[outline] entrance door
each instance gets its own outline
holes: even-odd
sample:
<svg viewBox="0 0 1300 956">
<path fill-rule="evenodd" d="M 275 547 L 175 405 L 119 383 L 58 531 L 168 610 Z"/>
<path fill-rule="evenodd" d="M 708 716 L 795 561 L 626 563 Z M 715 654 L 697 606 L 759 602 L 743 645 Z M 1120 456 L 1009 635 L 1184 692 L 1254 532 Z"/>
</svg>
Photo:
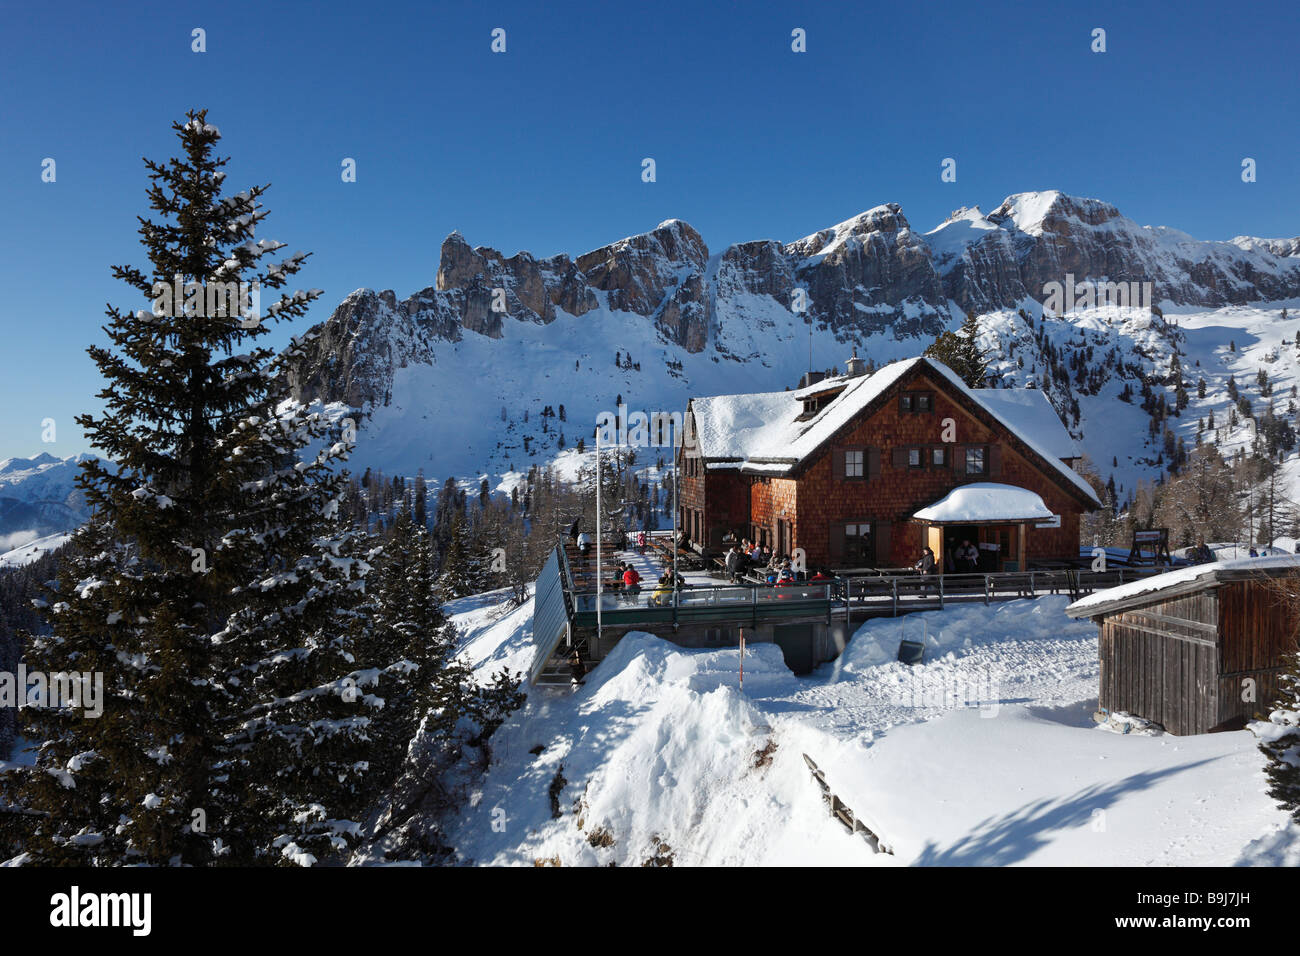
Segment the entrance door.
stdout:
<svg viewBox="0 0 1300 956">
<path fill-rule="evenodd" d="M 949 526 L 944 529 L 945 544 L 949 547 L 954 558 L 954 573 L 965 573 L 997 571 L 996 563 L 990 563 L 993 553 L 982 547 L 981 527 L 973 526 Z M 968 543 L 978 550 L 978 560 L 975 568 L 957 561 L 956 556 L 959 550 L 963 550 Z"/>
<path fill-rule="evenodd" d="M 943 529 L 938 526 L 932 526 L 927 529 L 926 544 L 934 554 L 936 565 L 942 573 L 951 573 L 945 562 L 951 553 L 945 551 Z"/>
<path fill-rule="evenodd" d="M 790 556 L 792 551 L 791 532 L 791 527 L 790 522 L 784 519 L 777 519 L 777 553 L 783 556 Z"/>
</svg>

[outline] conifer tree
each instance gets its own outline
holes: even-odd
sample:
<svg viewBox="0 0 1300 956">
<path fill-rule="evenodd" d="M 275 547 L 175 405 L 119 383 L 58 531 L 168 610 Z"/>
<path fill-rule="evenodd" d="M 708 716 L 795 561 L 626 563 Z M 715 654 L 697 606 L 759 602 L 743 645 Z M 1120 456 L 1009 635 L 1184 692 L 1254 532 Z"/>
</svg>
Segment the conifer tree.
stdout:
<svg viewBox="0 0 1300 956">
<path fill-rule="evenodd" d="M 1266 759 L 1264 770 L 1269 782 L 1268 794 L 1300 823 L 1300 653 L 1293 653 L 1287 659 L 1287 669 L 1279 678 L 1279 698 L 1269 716 L 1269 720 L 1254 723 L 1250 727 L 1260 739 L 1259 747 Z M 1292 606 L 1296 606 L 1295 583 L 1293 579 L 1287 583 L 1286 592 Z"/>
<path fill-rule="evenodd" d="M 432 705 L 431 691 L 436 671 L 443 666 L 455 647 L 455 634 L 440 606 L 437 590 L 436 555 L 432 538 L 424 528 L 403 515 L 395 520 L 391 536 L 377 560 L 376 568 L 368 580 L 369 631 L 363 654 L 379 668 L 377 693 L 384 703 L 372 722 L 370 759 L 375 771 L 374 785 L 381 787 L 393 782 L 419 724 Z"/>
<path fill-rule="evenodd" d="M 368 583 L 371 593 L 367 606 L 371 628 L 363 651 L 378 672 L 374 692 L 384 703 L 370 729 L 371 744 L 368 757 L 373 766 L 368 783 L 383 791 L 382 810 L 369 837 L 385 858 L 437 862 L 453 852 L 442 829 L 444 814 L 458 806 L 464 794 L 456 792 L 454 768 L 473 750 L 485 764 L 488 738 L 524 697 L 518 690 L 521 676 L 498 671 L 487 685 L 479 685 L 467 663 L 456 657 L 457 633 L 438 603 L 445 581 L 434 579 L 435 551 L 430 533 L 399 516 Z M 459 546 L 464 542 L 465 522 L 457 517 L 451 539 Z"/>
<path fill-rule="evenodd" d="M 301 317 L 320 290 L 279 292 L 302 267 L 306 253 L 270 259 L 284 244 L 256 238 L 265 185 L 223 197 L 226 160 L 213 153 L 221 134 L 200 111 L 173 125 L 182 154 L 166 162 L 146 161 L 152 217 L 139 220 L 150 267 L 114 266 L 113 273 L 149 303 L 143 310 L 107 308 L 109 345 L 88 349 L 105 380 L 102 413 L 77 418 L 92 444 L 110 459 L 86 461 L 78 482 L 94 517 L 75 537 L 46 610 L 52 633 L 32 640 L 28 666 L 48 672 L 75 670 L 103 675 L 103 716 L 49 708 L 26 711 L 29 736 L 46 742 L 31 773 L 1 775 L 0 785 L 30 828 L 25 841 L 28 861 L 91 865 L 310 862 L 345 845 L 353 824 L 341 816 L 360 805 L 366 713 L 352 686 L 357 601 L 367 567 L 337 517 L 347 484 L 335 468 L 351 448 L 350 429 L 289 400 L 286 367 L 302 343 L 280 356 L 256 342 L 274 321 Z M 276 292 L 262 315 L 253 315 L 254 290 Z"/>
<path fill-rule="evenodd" d="M 922 354 L 936 359 L 950 368 L 969 388 L 980 388 L 984 386 L 989 373 L 986 358 L 978 343 L 978 322 L 973 312 L 968 312 L 962 325 L 957 332 L 943 331 Z M 1044 376 L 1044 389 L 1048 381 Z"/>
<path fill-rule="evenodd" d="M 443 555 L 442 565 L 438 581 L 439 591 L 445 601 L 476 593 L 472 551 L 471 533 L 463 511 L 457 510 L 451 516 L 446 550 Z"/>
</svg>

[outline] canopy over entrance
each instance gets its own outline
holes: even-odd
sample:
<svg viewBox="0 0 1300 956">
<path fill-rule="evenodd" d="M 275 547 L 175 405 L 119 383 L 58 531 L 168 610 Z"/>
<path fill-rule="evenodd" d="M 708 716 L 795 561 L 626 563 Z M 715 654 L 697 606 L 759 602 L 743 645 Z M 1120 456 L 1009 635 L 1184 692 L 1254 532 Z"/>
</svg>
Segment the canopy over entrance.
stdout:
<svg viewBox="0 0 1300 956">
<path fill-rule="evenodd" d="M 1054 516 L 1037 493 L 1020 487 L 998 483 L 973 483 L 955 488 L 940 500 L 914 513 L 913 518 L 933 525 L 1000 523 L 1049 520 Z"/>
</svg>

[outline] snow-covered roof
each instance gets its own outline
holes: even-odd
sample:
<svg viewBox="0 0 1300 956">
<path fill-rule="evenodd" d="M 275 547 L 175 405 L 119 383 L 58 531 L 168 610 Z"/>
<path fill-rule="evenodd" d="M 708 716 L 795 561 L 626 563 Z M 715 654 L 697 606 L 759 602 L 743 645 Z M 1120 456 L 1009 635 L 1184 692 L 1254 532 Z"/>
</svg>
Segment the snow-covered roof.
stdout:
<svg viewBox="0 0 1300 956">
<path fill-rule="evenodd" d="M 1180 586 L 1206 584 L 1226 578 L 1243 578 L 1257 573 L 1275 576 L 1281 573 L 1300 570 L 1300 555 L 1225 560 L 1201 565 L 1192 565 L 1134 581 L 1112 588 L 1096 592 L 1073 603 L 1065 610 L 1068 615 L 1075 618 L 1091 616 L 1103 609 L 1140 597 L 1153 596 Z"/>
<path fill-rule="evenodd" d="M 845 389 L 816 415 L 806 420 L 797 420 L 803 411 L 800 392 L 786 391 L 692 398 L 697 442 L 704 457 L 747 463 L 751 461 L 796 463 L 812 452 L 922 359 L 912 359 L 891 364 L 870 376 L 840 377 Z M 832 380 L 825 380 L 814 390 L 824 390 Z"/>
<path fill-rule="evenodd" d="M 852 420 L 856 415 L 919 364 L 946 378 L 955 392 L 963 393 L 1045 460 L 1091 501 L 1098 502 L 1094 491 L 1085 480 L 1061 461 L 1063 427 L 1047 405 L 1059 432 L 1053 434 L 1040 406 L 1034 405 L 1043 398 L 1026 399 L 1021 406 L 1002 396 L 1017 390 L 972 390 L 944 364 L 923 356 L 891 363 L 869 376 L 843 376 L 821 382 L 813 389 L 692 398 L 696 442 L 704 459 L 754 470 L 756 465 L 780 463 L 788 467 L 803 460 Z M 802 395 L 840 383 L 844 389 L 816 414 L 802 421 Z"/>
<path fill-rule="evenodd" d="M 1045 393 L 1038 388 L 1011 388 L 1007 389 L 979 389 L 974 391 L 984 404 L 997 411 L 998 417 L 1012 425 L 1017 434 L 1031 437 L 1039 445 L 1060 459 L 1080 458 L 1082 453 L 1077 443 L 1067 431 Z"/>
<path fill-rule="evenodd" d="M 943 522 L 1017 521 L 1052 518 L 1053 514 L 1037 493 L 1020 487 L 999 483 L 986 482 L 958 486 L 937 502 L 917 511 L 913 517 L 926 521 Z"/>
</svg>

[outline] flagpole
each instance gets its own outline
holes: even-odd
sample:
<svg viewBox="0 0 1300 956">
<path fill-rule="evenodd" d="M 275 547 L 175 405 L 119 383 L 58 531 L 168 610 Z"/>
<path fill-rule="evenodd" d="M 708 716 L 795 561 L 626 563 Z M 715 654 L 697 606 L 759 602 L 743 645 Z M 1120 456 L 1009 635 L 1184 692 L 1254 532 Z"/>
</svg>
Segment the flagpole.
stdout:
<svg viewBox="0 0 1300 956">
<path fill-rule="evenodd" d="M 673 463 L 673 503 L 672 570 L 673 622 L 675 631 L 677 624 L 679 598 L 678 591 L 678 520 L 679 500 L 678 496 L 679 474 L 678 458 L 682 451 L 682 446 L 678 444 Z M 681 436 L 675 433 L 675 441 L 680 442 Z"/>
</svg>

